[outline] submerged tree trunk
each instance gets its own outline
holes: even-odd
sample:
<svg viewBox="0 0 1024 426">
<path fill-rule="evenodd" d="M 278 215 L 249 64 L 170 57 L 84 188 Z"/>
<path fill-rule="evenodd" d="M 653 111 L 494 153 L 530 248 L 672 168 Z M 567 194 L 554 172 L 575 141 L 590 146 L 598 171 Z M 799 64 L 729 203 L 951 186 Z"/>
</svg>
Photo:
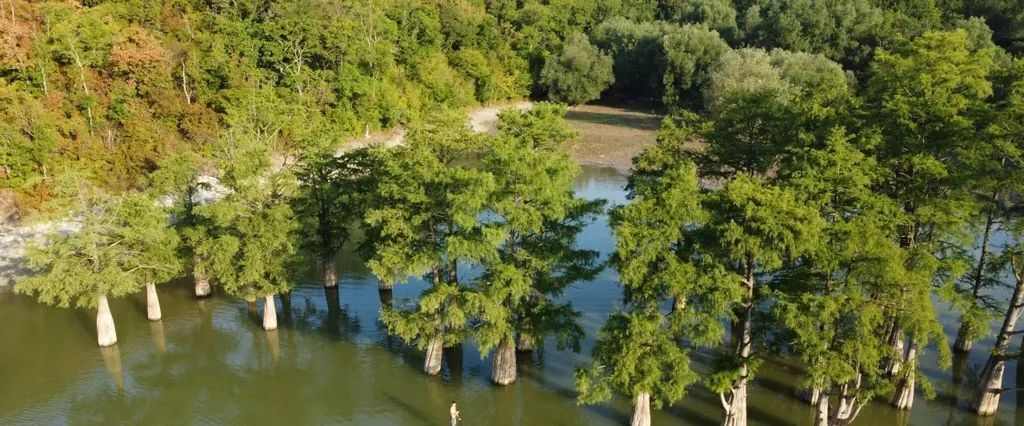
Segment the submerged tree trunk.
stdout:
<svg viewBox="0 0 1024 426">
<path fill-rule="evenodd" d="M 147 303 L 147 318 L 151 321 L 158 321 L 162 318 L 161 309 L 156 289 L 156 285 L 153 283 L 146 283 Z"/>
<path fill-rule="evenodd" d="M 101 347 L 111 346 L 117 343 L 117 339 L 114 321 L 113 321 L 106 294 L 102 294 L 98 296 L 97 325 L 98 345 Z"/>
<path fill-rule="evenodd" d="M 916 370 L 916 358 L 917 346 L 916 342 L 911 341 L 908 346 L 904 360 L 905 368 L 902 378 L 898 382 L 892 403 L 895 408 L 902 410 L 910 410 L 913 405 L 915 392 Z"/>
<path fill-rule="evenodd" d="M 257 304 L 255 299 L 246 298 L 245 300 L 247 305 L 248 312 L 253 319 L 256 319 L 259 312 Z"/>
<path fill-rule="evenodd" d="M 337 252 L 332 252 L 325 254 L 322 260 L 323 266 L 323 283 L 324 287 L 336 287 L 338 279 L 337 276 L 337 259 L 338 255 Z"/>
<path fill-rule="evenodd" d="M 651 420 L 650 393 L 646 392 L 641 392 L 636 398 L 634 404 L 634 408 L 630 426 L 651 426 Z"/>
<path fill-rule="evenodd" d="M 278 326 L 277 319 L 276 307 L 273 294 L 265 295 L 265 302 L 263 314 L 263 328 L 268 331 L 272 330 L 276 330 Z"/>
<path fill-rule="evenodd" d="M 984 368 L 981 373 L 971 406 L 972 410 L 981 415 L 994 415 L 999 405 L 1000 396 L 1003 391 L 1002 383 L 1010 340 L 1014 334 L 1016 323 L 1024 310 L 1024 277 L 1017 275 L 1017 269 L 1015 264 L 1012 268 L 1016 279 L 1016 286 L 994 346 Z M 1018 371 L 1022 369 L 1018 366 Z"/>
<path fill-rule="evenodd" d="M 440 373 L 442 367 L 443 347 L 443 337 L 439 334 L 430 341 L 427 348 L 424 364 L 424 372 L 428 375 L 436 375 Z"/>
<path fill-rule="evenodd" d="M 382 280 L 378 282 L 379 299 L 382 305 L 390 306 L 393 298 L 393 288 L 394 284 L 391 282 L 387 282 Z"/>
<path fill-rule="evenodd" d="M 515 346 L 511 338 L 504 338 L 496 348 L 492 365 L 492 382 L 498 385 L 504 386 L 513 383 L 516 379 L 516 365 Z"/>
<path fill-rule="evenodd" d="M 193 274 L 195 290 L 195 296 L 199 298 L 208 297 L 211 293 L 211 288 L 204 264 L 200 256 L 197 255 L 193 257 Z"/>
<path fill-rule="evenodd" d="M 325 291 L 325 296 L 327 304 L 328 312 L 333 313 L 340 312 L 341 308 L 340 301 L 339 292 L 337 287 L 328 287 L 324 289 Z"/>
</svg>

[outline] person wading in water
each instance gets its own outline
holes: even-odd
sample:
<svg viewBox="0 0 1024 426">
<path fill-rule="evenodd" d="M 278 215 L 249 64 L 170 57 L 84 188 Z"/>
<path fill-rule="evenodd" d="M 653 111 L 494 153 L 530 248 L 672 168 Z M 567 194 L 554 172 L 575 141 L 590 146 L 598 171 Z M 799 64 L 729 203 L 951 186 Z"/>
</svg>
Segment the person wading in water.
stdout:
<svg viewBox="0 0 1024 426">
<path fill-rule="evenodd" d="M 459 412 L 455 400 L 453 400 L 450 407 L 451 426 L 456 426 L 459 420 L 461 420 Z"/>
</svg>

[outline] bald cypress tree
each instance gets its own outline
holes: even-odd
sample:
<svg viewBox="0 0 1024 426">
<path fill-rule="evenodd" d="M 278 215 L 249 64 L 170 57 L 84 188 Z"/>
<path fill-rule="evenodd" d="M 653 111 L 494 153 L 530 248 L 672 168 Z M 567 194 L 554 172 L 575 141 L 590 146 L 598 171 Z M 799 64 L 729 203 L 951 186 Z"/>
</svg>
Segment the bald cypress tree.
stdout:
<svg viewBox="0 0 1024 426">
<path fill-rule="evenodd" d="M 150 190 L 168 204 L 173 224 L 182 240 L 180 247 L 181 256 L 190 260 L 189 264 L 194 282 L 194 293 L 196 297 L 208 297 L 211 293 L 211 286 L 204 260 L 194 251 L 197 240 L 202 234 L 205 225 L 201 216 L 196 214 L 196 207 L 202 203 L 201 195 L 214 189 L 210 179 L 202 176 L 203 161 L 197 153 L 183 152 L 166 159 L 149 177 Z"/>
<path fill-rule="evenodd" d="M 139 195 L 113 196 L 96 191 L 75 178 L 71 184 L 74 198 L 64 199 L 75 205 L 69 212 L 81 223 L 80 229 L 67 235 L 51 232 L 40 245 L 29 249 L 28 268 L 35 274 L 18 279 L 14 291 L 35 297 L 43 303 L 64 308 L 96 308 L 98 343 L 101 347 L 117 344 L 115 327 L 108 301 L 109 297 L 120 297 L 138 292 L 148 285 L 165 281 L 180 273 L 181 265 L 177 258 L 178 237 L 168 225 L 166 211 L 156 206 L 154 199 Z"/>
<path fill-rule="evenodd" d="M 349 239 L 352 227 L 359 218 L 361 209 L 364 204 L 366 192 L 362 185 L 372 166 L 366 150 L 358 150 L 337 156 L 332 152 L 314 152 L 304 157 L 297 173 L 300 187 L 293 203 L 297 216 L 302 223 L 300 230 L 303 244 L 317 256 L 321 268 L 323 285 L 327 288 L 337 288 L 337 260 L 342 247 Z"/>
<path fill-rule="evenodd" d="M 264 298 L 263 328 L 268 331 L 278 328 L 274 295 L 289 292 L 292 287 L 289 275 L 293 269 L 298 245 L 297 230 L 298 224 L 290 203 L 295 194 L 297 185 L 294 176 L 287 170 L 275 170 L 271 162 L 275 155 L 286 155 L 279 127 L 283 113 L 275 109 L 272 99 L 266 99 L 255 92 L 252 99 L 245 99 L 232 126 L 221 138 L 213 148 L 220 172 L 218 176 L 219 183 L 225 187 L 226 193 L 220 200 L 194 208 L 204 225 L 195 232 L 195 251 L 204 260 L 207 272 L 228 294 L 243 299 L 254 309 L 257 298 Z"/>
<path fill-rule="evenodd" d="M 903 254 L 891 236 L 901 221 L 901 212 L 894 201 L 873 191 L 873 187 L 885 173 L 874 160 L 857 149 L 842 129 L 833 132 L 821 149 L 808 149 L 797 153 L 782 178 L 786 185 L 803 194 L 825 223 L 813 248 L 777 274 L 776 303 L 772 313 L 778 320 L 792 351 L 805 363 L 807 372 L 804 386 L 817 392 L 819 397 L 811 402 L 817 406 L 816 426 L 836 426 L 850 424 L 873 398 L 891 391 L 892 386 L 881 367 L 890 348 L 885 336 L 877 332 L 886 325 L 886 305 L 900 294 L 899 273 L 902 268 Z"/>
<path fill-rule="evenodd" d="M 502 232 L 485 227 L 480 218 L 489 194 L 493 191 L 494 182 L 490 175 L 458 163 L 479 148 L 477 135 L 469 129 L 462 114 L 450 114 L 411 130 L 405 146 L 374 154 L 379 156 L 371 202 L 364 219 L 369 229 L 369 268 L 383 282 L 400 283 L 412 278 L 426 277 L 432 285 L 420 295 L 418 305 L 409 311 L 385 305 L 380 317 L 390 332 L 426 351 L 424 370 L 428 375 L 438 375 L 442 366 L 442 349 L 461 343 L 467 335 L 466 286 L 458 277 L 458 266 L 495 259 Z"/>
<path fill-rule="evenodd" d="M 688 229 L 703 221 L 695 168 L 690 163 L 681 162 L 662 169 L 659 178 L 631 179 L 631 203 L 613 211 L 612 220 L 616 243 L 615 262 L 627 295 L 625 311 L 613 313 L 601 330 L 593 354 L 593 365 L 575 372 L 580 403 L 597 403 L 610 399 L 615 392 L 632 399 L 634 410 L 631 425 L 650 425 L 652 409 L 676 402 L 684 396 L 686 388 L 698 378 L 691 369 L 688 350 L 681 345 L 682 339 L 703 342 L 720 338 L 722 331 L 717 321 L 717 313 L 709 317 L 699 315 L 702 309 L 709 308 L 706 302 L 721 298 L 702 299 L 700 285 L 708 282 L 698 280 Z M 661 304 L 667 300 L 673 301 L 671 310 L 667 315 L 661 312 Z M 710 306 L 712 311 L 724 308 Z"/>
<path fill-rule="evenodd" d="M 959 259 L 944 255 L 950 251 L 947 241 L 959 241 L 957 245 L 968 244 L 962 230 L 971 210 L 969 193 L 960 179 L 966 169 L 956 154 L 959 149 L 972 144 L 980 133 L 975 130 L 980 105 L 992 94 L 991 83 L 987 79 L 993 63 L 991 49 L 973 50 L 963 30 L 951 32 L 927 32 L 915 41 L 899 46 L 892 51 L 879 51 L 871 65 L 872 77 L 867 86 L 866 96 L 872 124 L 881 133 L 881 141 L 872 152 L 887 170 L 887 177 L 877 186 L 880 191 L 898 202 L 908 219 L 895 236 L 906 251 L 902 292 L 890 309 L 887 329 L 892 347 L 890 370 L 897 382 L 892 404 L 901 409 L 909 409 L 913 403 L 918 361 L 921 351 L 931 342 L 937 342 L 942 361 L 947 359 L 948 348 L 930 296 L 932 287 L 951 277 L 961 276 L 966 268 L 958 263 Z"/>
<path fill-rule="evenodd" d="M 496 258 L 485 263 L 483 276 L 476 281 L 470 301 L 481 322 L 475 329 L 481 352 L 485 354 L 494 349 L 492 381 L 500 385 L 508 385 L 516 379 L 515 351 L 518 337 L 532 341 L 547 323 L 556 322 L 572 334 L 574 316 L 571 309 L 547 299 L 555 288 L 541 289 L 539 279 L 552 274 L 557 265 L 547 244 L 565 242 L 553 240 L 551 232 L 587 203 L 574 197 L 571 187 L 579 169 L 571 158 L 564 144 L 578 135 L 562 118 L 566 108 L 549 104 L 538 104 L 528 112 L 508 110 L 499 115 L 498 135 L 486 139 L 480 169 L 493 177 L 495 185 L 487 200 L 488 226 L 505 237 Z"/>
</svg>

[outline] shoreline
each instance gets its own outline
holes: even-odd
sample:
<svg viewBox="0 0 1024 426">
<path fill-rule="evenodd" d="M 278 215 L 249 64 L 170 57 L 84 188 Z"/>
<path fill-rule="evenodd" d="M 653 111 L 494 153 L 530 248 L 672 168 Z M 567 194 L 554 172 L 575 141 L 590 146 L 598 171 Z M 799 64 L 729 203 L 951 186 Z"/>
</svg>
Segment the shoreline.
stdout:
<svg viewBox="0 0 1024 426">
<path fill-rule="evenodd" d="M 655 135 L 660 119 L 657 115 L 626 108 L 600 105 L 582 105 L 569 110 L 565 119 L 582 134 L 579 139 L 569 147 L 572 156 L 579 166 L 609 167 L 624 175 L 628 174 L 632 164 L 632 158 L 647 146 L 654 143 Z M 11 292 L 15 278 L 23 269 L 26 248 L 32 242 L 55 230 L 65 234 L 76 231 L 77 225 L 72 221 L 66 220 L 55 222 L 44 222 L 4 225 L 0 229 L 0 293 Z M 494 132 L 499 111 L 511 108 L 526 110 L 532 108 L 533 102 L 526 100 L 517 101 L 475 108 L 467 112 L 468 123 L 475 132 Z M 372 133 L 365 137 L 348 139 L 340 143 L 336 151 L 338 155 L 352 150 L 378 144 L 390 147 L 400 145 L 406 134 L 406 130 L 402 125 L 390 130 Z"/>
</svg>

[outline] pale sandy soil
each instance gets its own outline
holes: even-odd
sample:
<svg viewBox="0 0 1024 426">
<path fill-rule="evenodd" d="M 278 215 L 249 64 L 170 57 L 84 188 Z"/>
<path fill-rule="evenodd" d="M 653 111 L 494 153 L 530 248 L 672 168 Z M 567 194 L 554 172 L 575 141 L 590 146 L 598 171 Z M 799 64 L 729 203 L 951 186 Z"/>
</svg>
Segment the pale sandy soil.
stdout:
<svg viewBox="0 0 1024 426">
<path fill-rule="evenodd" d="M 660 126 L 661 116 L 653 112 L 647 112 L 633 108 L 596 105 L 583 105 L 568 111 L 566 117 L 582 135 L 571 147 L 574 159 L 582 165 L 612 166 L 623 173 L 627 173 L 631 166 L 632 158 L 642 152 L 645 147 L 655 144 L 656 133 Z"/>
</svg>

